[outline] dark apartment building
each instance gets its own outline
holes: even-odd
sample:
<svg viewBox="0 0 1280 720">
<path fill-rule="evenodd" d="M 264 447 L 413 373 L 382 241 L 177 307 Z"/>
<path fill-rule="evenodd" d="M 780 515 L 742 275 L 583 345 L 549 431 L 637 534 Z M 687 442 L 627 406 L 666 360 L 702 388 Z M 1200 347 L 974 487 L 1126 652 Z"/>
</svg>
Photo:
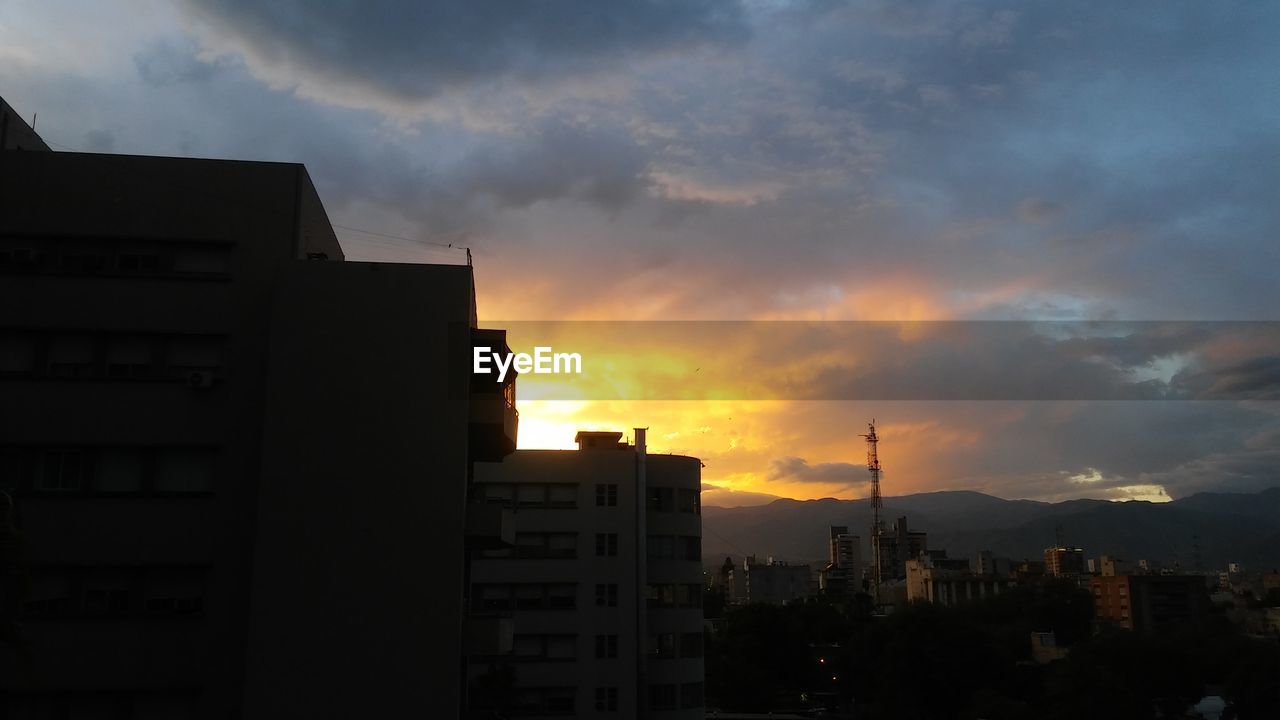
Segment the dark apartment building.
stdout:
<svg viewBox="0 0 1280 720">
<path fill-rule="evenodd" d="M 906 516 L 896 519 L 890 528 L 880 535 L 871 535 L 873 563 L 878 561 L 880 566 L 880 577 L 883 582 L 906 579 L 906 561 L 919 557 L 928 550 L 927 532 L 909 529 Z"/>
<path fill-rule="evenodd" d="M 1210 606 L 1205 577 L 1196 575 L 1106 575 L 1090 577 L 1090 589 L 1094 596 L 1095 615 L 1099 623 L 1146 633 L 1161 632 L 1175 627 L 1195 624 L 1205 618 Z"/>
<path fill-rule="evenodd" d="M 458 717 L 465 701 L 464 640 L 502 647 L 498 627 L 465 619 L 466 543 L 500 545 L 509 534 L 500 509 L 465 505 L 472 461 L 498 459 L 515 448 L 513 389 L 472 378 L 469 365 L 472 343 L 505 344 L 502 331 L 479 331 L 471 267 L 346 262 L 316 190 L 302 165 L 8 150 L 0 152 L 0 581 L 0 718 Z M 5 143 L 24 134 L 9 118 Z"/>
<path fill-rule="evenodd" d="M 499 463 L 476 463 L 474 492 L 487 504 L 514 512 L 515 547 L 476 550 L 471 565 L 472 612 L 511 620 L 513 652 L 490 657 L 471 655 L 470 675 L 475 688 L 494 688 L 503 677 L 510 681 L 505 692 L 487 692 L 485 698 L 500 715 L 569 718 L 691 720 L 704 717 L 704 696 L 700 481 L 701 461 L 691 457 L 647 453 L 644 429 L 637 429 L 634 444 L 623 441 L 621 432 L 578 432 L 578 450 L 518 450 Z"/>
</svg>

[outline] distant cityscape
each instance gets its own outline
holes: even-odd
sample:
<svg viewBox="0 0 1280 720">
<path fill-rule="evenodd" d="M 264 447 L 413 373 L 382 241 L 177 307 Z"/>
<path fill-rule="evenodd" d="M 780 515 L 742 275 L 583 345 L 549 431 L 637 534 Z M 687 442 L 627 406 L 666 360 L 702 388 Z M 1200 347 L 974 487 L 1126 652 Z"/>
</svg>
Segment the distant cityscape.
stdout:
<svg viewBox="0 0 1280 720">
<path fill-rule="evenodd" d="M 476 375 L 468 362 L 477 346 L 510 353 L 506 332 L 478 318 L 472 266 L 347 262 L 318 193 L 302 165 L 55 152 L 1 100 L 5 132 L 0 141 L 0 486 L 0 718 L 410 717 L 697 718 L 1079 717 L 1079 703 L 1102 704 L 1101 717 L 1263 718 L 1280 706 L 1265 678 L 1280 661 L 1280 570 L 1238 562 L 1203 568 L 1197 539 L 1183 563 L 1120 555 L 1112 546 L 1080 547 L 1064 523 L 1035 557 L 1009 557 L 993 548 L 952 554 L 905 514 L 882 517 L 880 437 L 869 427 L 870 513 L 837 523 L 791 524 L 771 530 L 827 547 L 826 560 L 704 553 L 709 542 L 754 545 L 761 537 L 709 538 L 700 458 L 648 452 L 648 429 L 578 431 L 573 450 L 518 450 L 517 373 Z M 1143 668 L 1154 657 L 1173 658 L 1168 681 L 1104 687 L 1090 668 Z M 1178 665 L 1184 655 L 1208 646 L 1222 662 Z"/>
</svg>

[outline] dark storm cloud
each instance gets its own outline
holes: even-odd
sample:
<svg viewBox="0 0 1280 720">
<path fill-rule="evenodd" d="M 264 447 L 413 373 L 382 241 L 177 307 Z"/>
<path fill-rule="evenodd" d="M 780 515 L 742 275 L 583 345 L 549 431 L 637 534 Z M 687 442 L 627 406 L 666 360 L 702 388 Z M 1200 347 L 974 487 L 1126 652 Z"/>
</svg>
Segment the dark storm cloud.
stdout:
<svg viewBox="0 0 1280 720">
<path fill-rule="evenodd" d="M 157 39 L 133 55 L 133 60 L 139 76 L 146 83 L 153 86 L 164 86 L 179 83 L 201 82 L 211 79 L 220 68 L 220 64 L 201 60 L 196 56 L 194 43 L 186 42 L 181 43 L 166 39 Z"/>
<path fill-rule="evenodd" d="M 297 0 L 188 0 L 187 5 L 220 31 L 234 35 L 259 62 L 317 74 L 331 81 L 365 85 L 401 98 L 428 98 L 448 89 L 508 76 L 526 80 L 589 73 L 652 53 L 741 40 L 747 32 L 740 4 L 731 0 L 590 0 L 542 3 L 518 0 L 419 2 L 408 0 L 376 0 L 314 3 Z"/>
<path fill-rule="evenodd" d="M 866 466 L 843 462 L 826 462 L 811 464 L 804 458 L 793 456 L 772 459 L 764 478 L 770 481 L 834 484 L 850 487 L 859 487 L 870 482 Z"/>
</svg>

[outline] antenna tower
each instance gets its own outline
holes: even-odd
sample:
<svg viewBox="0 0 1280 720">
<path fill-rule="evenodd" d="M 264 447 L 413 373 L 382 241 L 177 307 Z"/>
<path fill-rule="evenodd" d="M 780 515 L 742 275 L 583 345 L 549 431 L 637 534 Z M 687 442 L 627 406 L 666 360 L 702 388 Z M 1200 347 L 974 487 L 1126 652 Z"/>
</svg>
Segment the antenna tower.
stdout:
<svg viewBox="0 0 1280 720">
<path fill-rule="evenodd" d="M 881 538 L 884 533 L 884 524 L 881 516 L 882 504 L 880 481 L 881 468 L 877 450 L 878 438 L 875 427 L 875 422 L 873 418 L 869 424 L 869 433 L 861 435 L 866 440 L 867 454 L 866 464 L 871 475 L 872 489 L 872 496 L 871 500 L 873 517 L 872 531 L 873 569 L 873 596 L 878 599 L 879 587 L 882 580 L 881 575 Z"/>
</svg>

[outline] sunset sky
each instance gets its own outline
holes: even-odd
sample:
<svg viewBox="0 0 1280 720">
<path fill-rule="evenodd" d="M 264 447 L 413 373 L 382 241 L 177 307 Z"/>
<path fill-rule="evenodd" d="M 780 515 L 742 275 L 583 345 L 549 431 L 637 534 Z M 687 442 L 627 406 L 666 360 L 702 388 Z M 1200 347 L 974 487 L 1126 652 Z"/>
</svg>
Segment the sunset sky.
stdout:
<svg viewBox="0 0 1280 720">
<path fill-rule="evenodd" d="M 1011 498 L 1175 498 L 1202 490 L 1251 491 L 1280 483 L 1280 346 L 1274 326 L 1245 326 L 1219 335 L 1210 320 L 1280 320 L 1280 4 L 1269 3 L 1137 2 L 602 2 L 417 2 L 6 0 L 0 7 L 0 93 L 58 150 L 305 162 L 352 261 L 462 262 L 461 245 L 473 250 L 481 324 L 519 328 L 521 321 L 1198 320 L 1190 329 L 1159 326 L 1102 338 L 1007 336 L 1007 342 L 942 341 L 916 324 L 842 366 L 828 346 L 732 343 L 695 353 L 657 343 L 663 371 L 643 381 L 649 401 L 632 391 L 549 402 L 521 383 L 521 446 L 571 448 L 574 429 L 649 427 L 650 449 L 703 457 L 707 504 L 743 504 L 784 497 L 860 497 L 868 492 L 860 437 L 869 418 L 879 419 L 886 494 L 968 488 Z M 1134 385 L 1173 399 L 1007 398 L 989 388 L 1012 378 L 1025 384 Z M 876 401 L 799 399 L 804 393 L 761 391 L 761 378 L 816 388 L 855 369 L 857 375 L 900 390 Z M 704 381 L 725 390 L 713 399 L 679 400 Z M 637 382 L 634 372 L 618 370 L 617 383 Z M 948 387 L 974 388 L 946 400 Z"/>
</svg>

